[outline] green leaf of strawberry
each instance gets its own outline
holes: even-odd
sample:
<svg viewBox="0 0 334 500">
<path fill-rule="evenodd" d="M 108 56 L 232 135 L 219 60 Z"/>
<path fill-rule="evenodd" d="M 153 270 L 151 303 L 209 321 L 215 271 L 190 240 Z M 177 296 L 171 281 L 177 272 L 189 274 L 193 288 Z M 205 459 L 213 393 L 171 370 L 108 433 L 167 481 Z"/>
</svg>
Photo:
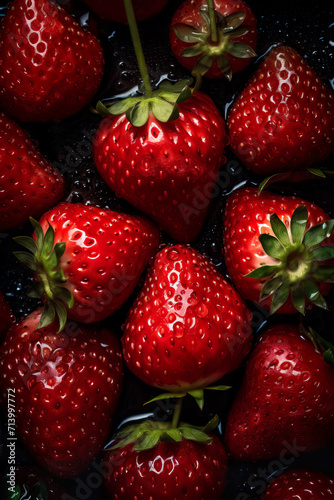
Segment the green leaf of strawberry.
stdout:
<svg viewBox="0 0 334 500">
<path fill-rule="evenodd" d="M 319 307 L 326 309 L 327 305 L 325 300 L 322 296 L 317 285 L 313 280 L 317 272 L 321 271 L 320 262 L 334 256 L 334 247 L 317 247 L 332 234 L 334 227 L 334 220 L 329 220 L 311 227 L 308 231 L 305 231 L 307 224 L 307 209 L 303 204 L 292 213 L 290 230 L 292 238 L 291 242 L 286 226 L 278 217 L 276 213 L 270 216 L 270 225 L 275 236 L 263 233 L 259 237 L 264 252 L 278 261 L 278 265 L 260 267 L 245 276 L 257 279 L 272 277 L 264 286 L 261 292 L 262 299 L 272 294 L 271 313 L 275 313 L 288 299 L 290 292 L 290 287 L 293 286 L 292 295 L 292 300 L 296 309 L 303 314 L 305 313 L 305 303 L 303 299 L 303 292 L 308 299 Z M 328 271 L 329 279 L 334 282 L 334 272 Z"/>
</svg>

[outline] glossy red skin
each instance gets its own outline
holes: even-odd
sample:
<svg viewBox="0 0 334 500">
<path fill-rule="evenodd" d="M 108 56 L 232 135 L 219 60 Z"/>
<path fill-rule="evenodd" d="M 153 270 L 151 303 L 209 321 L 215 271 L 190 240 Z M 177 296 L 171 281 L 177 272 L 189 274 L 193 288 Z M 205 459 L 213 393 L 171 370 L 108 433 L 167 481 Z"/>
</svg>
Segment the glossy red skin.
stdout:
<svg viewBox="0 0 334 500">
<path fill-rule="evenodd" d="M 228 197 L 224 214 L 224 255 L 228 274 L 232 281 L 243 297 L 260 305 L 265 309 L 269 311 L 272 297 L 260 301 L 260 292 L 266 279 L 262 280 L 244 277 L 250 272 L 259 267 L 261 263 L 268 265 L 274 265 L 278 263 L 275 259 L 264 253 L 263 249 L 259 240 L 259 235 L 265 233 L 274 235 L 270 225 L 270 215 L 276 213 L 283 222 L 290 224 L 292 214 L 298 206 L 305 205 L 309 213 L 309 227 L 331 219 L 324 211 L 313 203 L 294 196 L 283 196 L 264 191 L 259 194 L 257 188 L 239 188 Z M 288 314 L 297 312 L 289 298 L 283 306 L 277 311 L 281 314 Z M 318 283 L 319 291 L 326 296 L 332 285 L 325 283 Z M 324 243 L 329 244 L 334 244 L 333 238 L 329 239 Z M 309 302 L 308 307 L 312 307 Z"/>
<path fill-rule="evenodd" d="M 286 46 L 279 46 L 272 49 L 265 58 L 245 88 L 237 98 L 229 112 L 227 123 L 232 150 L 248 169 L 258 174 L 266 176 L 287 171 L 304 170 L 314 164 L 324 162 L 334 151 L 334 95 L 296 51 Z"/>
<path fill-rule="evenodd" d="M 238 368 L 250 350 L 252 341 L 251 314 L 237 292 L 225 280 L 208 260 L 189 246 L 178 245 L 161 250 L 156 257 L 141 291 L 128 315 L 122 340 L 124 358 L 128 368 L 138 377 L 146 383 L 168 391 L 179 392 L 205 387 L 215 382 L 224 375 Z"/>
<path fill-rule="evenodd" d="M 128 24 L 123 0 L 113 0 L 112 2 L 109 0 L 83 0 L 99 17 L 115 22 L 126 24 Z M 164 7 L 169 0 L 155 0 L 153 3 L 152 0 L 133 0 L 132 2 L 137 23 L 157 15 Z"/>
<path fill-rule="evenodd" d="M 50 222 L 55 232 L 54 243 L 66 242 L 66 248 L 59 265 L 63 269 L 67 282 L 63 285 L 73 293 L 75 303 L 73 307 L 68 310 L 68 318 L 85 323 L 91 323 L 103 320 L 123 305 L 133 291 L 149 260 L 156 252 L 159 242 L 159 234 L 157 228 L 150 222 L 142 218 L 123 214 L 106 209 L 78 204 L 61 203 L 42 216 L 40 223 L 45 233 Z"/>
<path fill-rule="evenodd" d="M 100 44 L 96 38 L 85 32 L 73 18 L 53 0 L 14 0 L 2 22 L 0 33 L 0 60 L 3 66 L 3 70 L 0 75 L 0 104 L 4 111 L 17 120 L 25 122 L 35 122 L 58 121 L 76 113 L 88 105 L 96 92 L 102 79 L 104 68 L 104 59 Z"/>
<path fill-rule="evenodd" d="M 174 26 L 179 23 L 186 24 L 194 27 L 198 30 L 202 31 L 206 29 L 206 25 L 200 13 L 200 7 L 204 4 L 203 0 L 186 0 L 177 10 L 172 18 L 170 30 L 170 40 L 171 48 L 175 56 L 179 63 L 191 72 L 201 56 L 191 57 L 185 57 L 181 55 L 184 49 L 192 45 L 178 39 L 174 31 Z M 225 17 L 236 12 L 244 11 L 246 15 L 243 26 L 250 26 L 249 32 L 241 37 L 234 39 L 250 46 L 255 50 L 257 39 L 256 19 L 248 5 L 241 0 L 214 0 L 214 7 L 216 11 Z M 253 59 L 251 58 L 237 58 L 225 53 L 230 62 L 232 73 L 236 73 L 247 67 Z M 221 78 L 224 76 L 215 61 L 209 71 L 205 73 L 205 77 L 213 79 Z"/>
<path fill-rule="evenodd" d="M 317 352 L 309 340 L 301 336 L 297 324 L 279 324 L 270 328 L 261 336 L 248 361 L 242 384 L 228 416 L 225 433 L 225 444 L 231 456 L 236 459 L 251 461 L 263 460 L 290 455 L 294 450 L 295 455 L 324 447 L 334 441 L 334 402 L 332 395 L 334 380 L 334 368 L 325 362 L 321 353 Z"/>
<path fill-rule="evenodd" d="M 29 216 L 38 217 L 51 207 L 59 202 L 64 193 L 64 180 L 61 174 L 41 154 L 33 143 L 29 135 L 14 122 L 0 112 L 0 230 L 5 231 L 24 224 L 28 220 Z"/>
<path fill-rule="evenodd" d="M 157 446 L 151 449 L 140 452 L 133 451 L 133 445 L 131 444 L 122 449 L 107 453 L 105 460 L 109 465 L 111 472 L 106 482 L 108 497 L 113 500 L 133 500 L 142 499 L 158 500 L 162 499 L 171 500 L 186 498 L 194 500 L 205 500 L 209 498 L 213 500 L 221 500 L 224 491 L 227 466 L 227 458 L 221 442 L 217 436 L 212 436 L 213 440 L 211 444 L 205 444 L 187 440 L 183 440 L 179 443 L 173 442 L 159 442 Z"/>
<path fill-rule="evenodd" d="M 208 96 L 198 91 L 187 100 L 179 105 L 180 113 L 179 118 L 167 123 L 158 122 L 151 114 L 146 125 L 139 128 L 133 127 L 124 114 L 116 117 L 107 117 L 101 124 L 94 138 L 93 144 L 95 163 L 100 174 L 112 190 L 159 223 L 161 227 L 178 242 L 190 242 L 197 237 L 204 223 L 212 196 L 210 189 L 214 186 L 221 164 L 225 162 L 224 153 L 226 134 L 224 121 L 213 102 Z"/>
<path fill-rule="evenodd" d="M 15 389 L 15 414 L 18 436 L 37 461 L 54 475 L 61 477 L 73 477 L 86 470 L 91 462 L 103 448 L 111 428 L 112 418 L 118 404 L 123 378 L 121 349 L 118 341 L 108 329 L 98 330 L 72 322 L 68 323 L 63 332 L 57 333 L 58 328 L 55 324 L 43 329 L 36 330 L 42 310 L 38 310 L 11 327 L 0 349 L 0 392 L 2 403 L 6 409 L 8 388 Z"/>
<path fill-rule="evenodd" d="M 1 343 L 6 333 L 14 319 L 11 309 L 7 303 L 2 293 L 0 291 L 0 343 Z"/>
<path fill-rule="evenodd" d="M 309 470 L 298 470 L 291 470 L 283 474 L 273 481 L 268 487 L 261 500 L 323 500 L 334 496 L 334 480 L 326 474 L 317 471 Z"/>
</svg>

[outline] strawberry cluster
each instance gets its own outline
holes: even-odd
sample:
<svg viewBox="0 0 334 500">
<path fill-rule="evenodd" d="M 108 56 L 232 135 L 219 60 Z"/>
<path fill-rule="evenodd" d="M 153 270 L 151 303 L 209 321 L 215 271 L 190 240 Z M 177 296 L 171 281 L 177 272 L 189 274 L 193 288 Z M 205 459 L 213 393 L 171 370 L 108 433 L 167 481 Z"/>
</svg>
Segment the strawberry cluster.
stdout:
<svg viewBox="0 0 334 500">
<path fill-rule="evenodd" d="M 0 28 L 0 230 L 7 247 L 3 252 L 8 261 L 0 279 L 0 402 L 5 422 L 10 398 L 14 398 L 15 439 L 34 466 L 8 461 L 2 485 L 3 498 L 65 499 L 82 498 L 124 499 L 211 500 L 252 498 L 237 485 L 229 489 L 234 464 L 286 463 L 295 469 L 267 482 L 254 498 L 330 498 L 334 493 L 334 481 L 327 472 L 292 466 L 296 456 L 324 450 L 334 444 L 334 347 L 325 325 L 334 323 L 331 312 L 334 277 L 334 225 L 330 201 L 313 196 L 314 185 L 332 193 L 330 163 L 334 153 L 334 93 L 294 47 L 282 42 L 265 49 L 258 41 L 260 21 L 243 0 L 116 0 L 78 0 L 65 3 L 54 0 L 13 0 L 7 7 Z M 167 30 L 161 33 L 177 75 L 160 73 L 153 79 L 146 61 L 145 33 L 169 16 Z M 113 87 L 114 73 L 126 64 L 110 48 L 112 42 L 135 53 L 139 79 L 124 92 L 119 78 Z M 68 157 L 60 147 L 55 161 L 53 146 L 59 141 L 73 146 Z M 27 292 L 30 297 L 25 309 L 18 308 L 18 296 Z M 89 136 L 87 156 L 83 151 L 84 137 Z M 152 411 L 143 415 L 142 404 Z M 73 138 L 81 134 L 80 147 Z"/>
</svg>

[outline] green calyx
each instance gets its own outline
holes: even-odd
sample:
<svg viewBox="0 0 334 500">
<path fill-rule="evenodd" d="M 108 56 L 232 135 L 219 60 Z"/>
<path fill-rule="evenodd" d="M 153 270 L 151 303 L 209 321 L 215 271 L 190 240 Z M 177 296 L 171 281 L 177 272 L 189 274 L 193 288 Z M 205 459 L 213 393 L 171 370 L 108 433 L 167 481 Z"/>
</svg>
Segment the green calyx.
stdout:
<svg viewBox="0 0 334 500">
<path fill-rule="evenodd" d="M 259 239 L 266 254 L 277 260 L 277 265 L 263 265 L 245 276 L 256 279 L 267 279 L 261 291 L 260 301 L 272 295 L 270 312 L 274 313 L 284 304 L 291 294 L 291 300 L 296 310 L 304 315 L 306 298 L 315 305 L 327 310 L 327 304 L 318 287 L 317 282 L 334 282 L 334 266 L 321 264 L 325 261 L 334 258 L 334 246 L 321 246 L 322 242 L 332 234 L 334 227 L 334 219 L 313 226 L 307 230 L 308 212 L 305 206 L 301 204 L 293 213 L 290 226 L 290 235 L 285 225 L 276 214 L 271 215 L 270 222 L 274 236 L 267 234 L 260 235 Z"/>
<path fill-rule="evenodd" d="M 138 127 L 144 126 L 148 119 L 151 112 L 157 120 L 164 123 L 177 119 L 179 115 L 179 109 L 178 105 L 188 99 L 192 94 L 190 87 L 192 80 L 185 79 L 174 83 L 167 81 L 162 82 L 157 90 L 152 90 L 149 94 L 145 93 L 141 95 L 137 95 L 114 103 L 109 106 L 104 105 L 100 100 L 96 108 L 97 112 L 103 116 L 114 115 L 119 115 L 126 113 L 127 118 L 133 126 Z"/>
<path fill-rule="evenodd" d="M 110 447 L 109 450 L 119 449 L 133 443 L 133 447 L 135 451 L 142 451 L 153 448 L 160 442 L 180 442 L 184 439 L 190 440 L 203 443 L 211 443 L 212 438 L 208 433 L 214 430 L 219 423 L 219 419 L 216 414 L 211 421 L 206 425 L 202 427 L 192 425 L 187 423 L 181 422 L 175 428 L 171 422 L 158 422 L 151 420 L 147 420 L 141 423 L 128 426 L 123 429 L 115 435 L 116 444 Z"/>
<path fill-rule="evenodd" d="M 224 391 L 229 390 L 232 386 L 219 385 L 217 386 L 209 386 L 202 389 L 197 389 L 185 392 L 175 393 L 169 392 L 171 393 L 165 393 L 161 394 L 147 402 L 144 404 L 149 404 L 153 402 L 168 399 L 177 398 L 175 399 L 183 398 L 188 395 L 194 398 L 201 411 L 204 407 L 204 399 L 205 395 L 204 391 L 208 390 L 215 391 Z"/>
<path fill-rule="evenodd" d="M 174 30 L 177 37 L 183 42 L 191 45 L 184 49 L 180 56 L 187 57 L 200 57 L 193 70 L 193 75 L 200 78 L 208 72 L 215 60 L 222 74 L 230 81 L 232 77 L 232 73 L 230 61 L 226 54 L 230 55 L 237 58 L 248 58 L 257 56 L 254 50 L 248 45 L 234 39 L 243 36 L 251 30 L 249 26 L 243 25 L 246 15 L 245 11 L 235 12 L 225 17 L 216 11 L 214 11 L 214 17 L 210 16 L 211 10 L 207 4 L 200 7 L 200 13 L 204 21 L 203 30 L 198 30 L 192 26 L 180 23 L 175 25 Z"/>
<path fill-rule="evenodd" d="M 36 278 L 36 282 L 29 294 L 31 297 L 44 299 L 45 305 L 37 328 L 42 328 L 51 324 L 57 316 L 59 323 L 59 333 L 65 326 L 67 318 L 67 308 L 73 307 L 74 303 L 74 298 L 71 292 L 62 285 L 67 281 L 63 270 L 59 267 L 60 259 L 64 253 L 66 244 L 64 242 L 54 244 L 54 231 L 50 223 L 47 230 L 44 235 L 41 225 L 34 219 L 30 218 L 36 238 L 24 236 L 15 237 L 14 240 L 28 251 L 19 251 L 14 253 L 18 260 L 35 274 Z"/>
</svg>

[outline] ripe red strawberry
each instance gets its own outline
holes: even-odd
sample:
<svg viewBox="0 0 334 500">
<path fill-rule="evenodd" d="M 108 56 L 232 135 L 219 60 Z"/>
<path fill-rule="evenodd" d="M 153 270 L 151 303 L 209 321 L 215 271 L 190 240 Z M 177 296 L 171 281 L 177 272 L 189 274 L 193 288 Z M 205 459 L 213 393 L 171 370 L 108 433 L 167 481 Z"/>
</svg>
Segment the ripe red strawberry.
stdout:
<svg viewBox="0 0 334 500">
<path fill-rule="evenodd" d="M 75 476 L 86 470 L 91 461 L 101 451 L 110 431 L 112 418 L 119 399 L 123 375 L 122 370 L 122 358 L 118 341 L 108 329 L 97 330 L 87 326 L 69 322 L 62 333 L 57 333 L 58 326 L 56 322 L 46 328 L 38 329 L 41 313 L 39 309 L 12 327 L 0 349 L 0 392 L 3 405 L 7 408 L 7 398 L 10 391 L 15 391 L 15 415 L 18 435 L 37 461 L 55 475 L 65 477 Z"/>
<path fill-rule="evenodd" d="M 261 500 L 286 500 L 290 499 L 307 500 L 323 500 L 334 496 L 334 480 L 324 473 L 312 470 L 305 470 L 297 469 L 287 471 L 272 482 L 268 487 Z"/>
<path fill-rule="evenodd" d="M 225 443 L 232 457 L 236 459 L 253 461 L 267 459 L 290 453 L 295 448 L 297 452 L 306 452 L 323 447 L 334 441 L 334 402 L 332 395 L 334 380 L 334 368 L 326 363 L 322 355 L 309 340 L 300 335 L 298 326 L 293 324 L 278 324 L 268 329 L 260 338 L 249 359 L 241 387 L 229 413 L 225 433 Z"/>
<path fill-rule="evenodd" d="M 108 452 L 105 459 L 109 466 L 111 472 L 106 482 L 106 488 L 110 499 L 117 500 L 141 499 L 160 500 L 161 498 L 172 499 L 190 498 L 194 500 L 201 500 L 209 498 L 213 500 L 221 500 L 224 491 L 227 462 L 225 451 L 218 437 L 212 436 L 212 443 L 203 443 L 184 439 L 179 442 L 160 442 L 153 448 L 142 451 L 135 451 L 132 443 L 122 449 Z"/>
<path fill-rule="evenodd" d="M 128 315 L 122 340 L 124 358 L 128 367 L 135 375 L 148 384 L 174 392 L 180 392 L 203 388 L 239 367 L 250 349 L 252 341 L 252 332 L 250 324 L 251 315 L 238 293 L 225 280 L 207 259 L 189 246 L 178 245 L 171 247 L 167 247 L 158 253 L 144 283 L 142 290 Z"/>
<path fill-rule="evenodd" d="M 124 112 L 119 116 L 109 116 L 101 124 L 94 138 L 94 155 L 97 169 L 112 190 L 157 221 L 161 227 L 176 240 L 182 242 L 189 242 L 195 239 L 203 226 L 208 210 L 211 197 L 210 186 L 213 186 L 222 163 L 225 144 L 225 124 L 212 100 L 204 93 L 196 92 L 187 100 L 178 104 L 179 116 L 172 120 L 164 123 L 149 112 L 149 107 L 145 108 L 147 112 L 145 121 L 133 126 Z M 172 86 L 165 89 L 171 96 Z M 175 110 L 175 102 L 171 104 L 164 102 Z M 159 105 L 154 103 L 156 111 Z"/>
<path fill-rule="evenodd" d="M 3 339 L 12 322 L 14 321 L 14 317 L 10 308 L 2 293 L 0 291 L 0 344 Z"/>
<path fill-rule="evenodd" d="M 0 104 L 4 111 L 19 121 L 32 122 L 58 121 L 76 113 L 82 109 L 89 103 L 99 87 L 104 72 L 104 61 L 101 46 L 95 38 L 83 30 L 75 20 L 61 8 L 55 0 L 14 0 L 2 22 L 0 33 L 0 62 L 2 66 L 0 77 Z"/>
<path fill-rule="evenodd" d="M 100 17 L 112 21 L 120 23 L 127 24 L 127 18 L 124 6 L 124 0 L 113 0 L 111 3 L 110 0 L 82 0 Z M 168 0 L 157 0 L 153 2 L 150 0 L 132 0 L 134 10 L 137 22 L 139 22 L 150 18 L 158 14 L 163 8 L 167 4 Z"/>
<path fill-rule="evenodd" d="M 39 223 L 33 221 L 35 229 L 34 238 L 20 237 L 14 239 L 31 252 L 16 252 L 17 257 L 37 274 L 37 282 L 34 294 L 42 297 L 45 302 L 45 307 L 40 326 L 44 326 L 53 321 L 56 314 L 59 318 L 61 329 L 66 321 L 66 317 L 85 323 L 96 322 L 106 318 L 122 306 L 134 289 L 150 258 L 154 255 L 159 243 L 159 235 L 157 229 L 151 223 L 140 217 L 129 216 L 106 209 L 78 204 L 61 203 L 43 215 Z"/>
<path fill-rule="evenodd" d="M 0 163 L 1 167 L 0 180 L 0 230 L 4 231 L 23 224 L 31 216 L 35 217 L 40 215 L 58 202 L 63 195 L 64 187 L 64 180 L 60 173 L 38 151 L 27 133 L 22 130 L 19 126 L 4 115 L 0 113 Z"/>
<path fill-rule="evenodd" d="M 230 137 L 232 150 L 247 167 L 254 172 L 266 176 L 286 172 L 293 174 L 295 170 L 301 170 L 305 172 L 307 168 L 325 161 L 334 151 L 334 95 L 295 50 L 286 46 L 277 46 L 270 51 L 258 68 L 246 87 L 237 98 L 229 113 L 227 124 Z"/>
<path fill-rule="evenodd" d="M 233 74 L 245 68 L 251 62 L 251 58 L 256 56 L 255 50 L 257 38 L 256 20 L 249 6 L 241 0 L 214 0 L 214 4 L 216 26 L 211 26 L 207 3 L 203 0 L 185 0 L 177 10 L 172 18 L 170 32 L 170 41 L 172 50 L 179 63 L 198 76 L 204 76 L 208 78 L 219 78 L 225 75 L 230 80 Z"/>
<path fill-rule="evenodd" d="M 320 264 L 334 257 L 334 248 L 326 245 L 334 242 L 333 237 L 329 238 L 334 228 L 334 223 L 322 209 L 312 203 L 293 196 L 283 196 L 264 191 L 259 194 L 256 188 L 240 188 L 230 195 L 226 204 L 224 218 L 224 253 L 228 274 L 243 297 L 259 304 L 270 312 L 291 313 L 298 311 L 304 314 L 306 304 L 309 308 L 313 304 L 323 308 L 327 307 L 325 300 L 322 296 L 327 294 L 331 287 L 329 283 L 334 281 L 334 267 Z"/>
</svg>

